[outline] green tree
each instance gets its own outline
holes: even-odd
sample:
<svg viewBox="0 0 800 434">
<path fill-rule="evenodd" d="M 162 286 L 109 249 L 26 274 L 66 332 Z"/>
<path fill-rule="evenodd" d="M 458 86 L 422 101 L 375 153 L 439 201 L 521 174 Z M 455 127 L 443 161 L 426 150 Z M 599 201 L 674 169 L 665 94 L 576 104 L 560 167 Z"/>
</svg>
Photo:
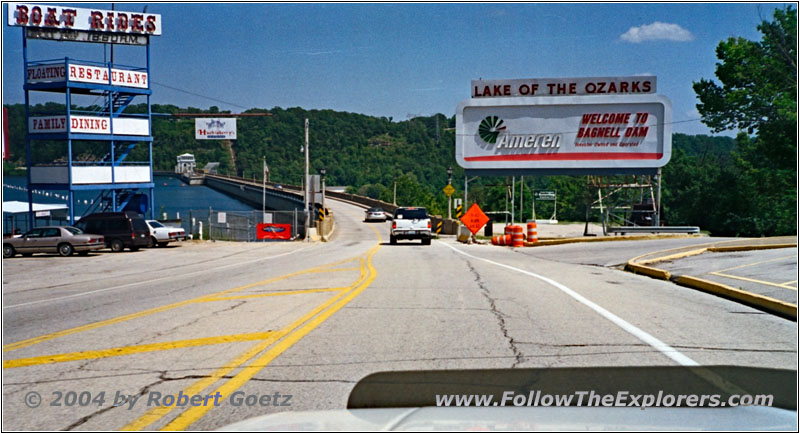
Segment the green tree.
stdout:
<svg viewBox="0 0 800 434">
<path fill-rule="evenodd" d="M 720 222 L 722 233 L 746 235 L 796 234 L 797 117 L 797 10 L 791 7 L 775 10 L 773 21 L 762 21 L 758 28 L 762 35 L 761 41 L 752 41 L 741 38 L 731 38 L 718 44 L 716 75 L 722 85 L 703 78 L 692 85 L 701 102 L 697 107 L 705 123 L 716 132 L 732 129 L 746 130 L 737 137 L 736 146 L 731 154 L 734 161 L 734 171 L 719 173 L 736 184 L 718 193 L 719 201 L 738 205 L 726 210 L 727 217 Z M 722 195 L 736 196 L 734 201 Z"/>
</svg>

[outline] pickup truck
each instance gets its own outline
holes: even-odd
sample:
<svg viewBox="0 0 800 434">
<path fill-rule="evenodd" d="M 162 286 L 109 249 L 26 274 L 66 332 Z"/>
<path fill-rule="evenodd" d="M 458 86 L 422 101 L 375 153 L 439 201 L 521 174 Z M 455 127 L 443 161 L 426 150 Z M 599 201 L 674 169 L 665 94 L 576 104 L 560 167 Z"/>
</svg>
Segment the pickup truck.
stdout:
<svg viewBox="0 0 800 434">
<path fill-rule="evenodd" d="M 425 208 L 413 207 L 402 207 L 396 209 L 393 216 L 393 221 L 390 236 L 390 244 L 396 244 L 398 240 L 416 239 L 420 239 L 423 245 L 430 245 L 432 236 L 431 233 L 431 222 L 429 217 Z"/>
</svg>

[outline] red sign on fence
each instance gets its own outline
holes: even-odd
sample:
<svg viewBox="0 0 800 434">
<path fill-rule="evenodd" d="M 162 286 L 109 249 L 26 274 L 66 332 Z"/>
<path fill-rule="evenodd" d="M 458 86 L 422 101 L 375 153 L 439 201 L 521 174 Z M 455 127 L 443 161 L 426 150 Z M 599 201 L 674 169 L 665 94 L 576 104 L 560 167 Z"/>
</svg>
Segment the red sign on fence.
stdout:
<svg viewBox="0 0 800 434">
<path fill-rule="evenodd" d="M 283 239 L 287 240 L 291 239 L 291 224 L 281 224 L 259 223 L 257 226 L 257 239 Z"/>
</svg>

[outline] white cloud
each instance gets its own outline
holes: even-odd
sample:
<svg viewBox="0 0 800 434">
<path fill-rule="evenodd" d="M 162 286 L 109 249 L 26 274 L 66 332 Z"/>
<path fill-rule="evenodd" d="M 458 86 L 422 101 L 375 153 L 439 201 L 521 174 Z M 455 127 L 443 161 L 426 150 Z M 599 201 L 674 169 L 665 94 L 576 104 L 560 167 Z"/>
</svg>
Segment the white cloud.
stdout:
<svg viewBox="0 0 800 434">
<path fill-rule="evenodd" d="M 620 36 L 622 40 L 633 43 L 639 43 L 645 41 L 664 40 L 684 42 L 695 39 L 691 32 L 677 24 L 657 22 L 636 27 L 632 27 L 626 32 Z"/>
</svg>

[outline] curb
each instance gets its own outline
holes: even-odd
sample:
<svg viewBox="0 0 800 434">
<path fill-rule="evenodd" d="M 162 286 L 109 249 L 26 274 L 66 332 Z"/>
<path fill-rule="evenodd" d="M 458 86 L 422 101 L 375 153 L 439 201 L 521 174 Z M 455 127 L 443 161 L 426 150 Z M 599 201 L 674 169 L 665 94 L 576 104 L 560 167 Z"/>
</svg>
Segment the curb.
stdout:
<svg viewBox="0 0 800 434">
<path fill-rule="evenodd" d="M 641 274 L 649 276 L 655 278 L 663 280 L 671 280 L 671 273 L 667 271 L 630 262 L 629 261 L 626 265 L 625 269 L 636 274 Z"/>
<path fill-rule="evenodd" d="M 782 248 L 786 248 L 797 247 L 797 243 L 786 243 L 784 244 L 760 245 L 730 246 L 728 247 L 711 247 L 706 250 L 714 252 L 733 252 L 755 250 L 761 250 Z"/>
<path fill-rule="evenodd" d="M 742 290 L 718 283 L 699 278 L 688 276 L 679 276 L 675 281 L 680 285 L 736 300 L 748 305 L 766 310 L 792 320 L 797 321 L 797 306 L 793 304 L 762 295 Z"/>
<path fill-rule="evenodd" d="M 619 241 L 633 241 L 644 240 L 667 239 L 697 238 L 703 236 L 701 235 L 638 235 L 640 236 L 617 237 L 590 237 L 570 238 L 542 239 L 535 243 L 530 243 L 526 241 L 524 244 L 525 247 L 531 247 L 577 243 L 596 242 Z"/>
<path fill-rule="evenodd" d="M 711 281 L 686 275 L 674 277 L 668 271 L 644 265 L 659 262 L 678 259 L 701 254 L 705 252 L 732 252 L 797 247 L 797 243 L 781 243 L 783 244 L 734 246 L 726 247 L 707 247 L 665 256 L 642 261 L 636 260 L 649 254 L 639 256 L 628 261 L 625 267 L 625 271 L 646 275 L 653 278 L 671 281 L 683 286 L 720 296 L 766 311 L 797 322 L 797 306 L 793 304 L 762 295 L 739 289 Z"/>
</svg>

